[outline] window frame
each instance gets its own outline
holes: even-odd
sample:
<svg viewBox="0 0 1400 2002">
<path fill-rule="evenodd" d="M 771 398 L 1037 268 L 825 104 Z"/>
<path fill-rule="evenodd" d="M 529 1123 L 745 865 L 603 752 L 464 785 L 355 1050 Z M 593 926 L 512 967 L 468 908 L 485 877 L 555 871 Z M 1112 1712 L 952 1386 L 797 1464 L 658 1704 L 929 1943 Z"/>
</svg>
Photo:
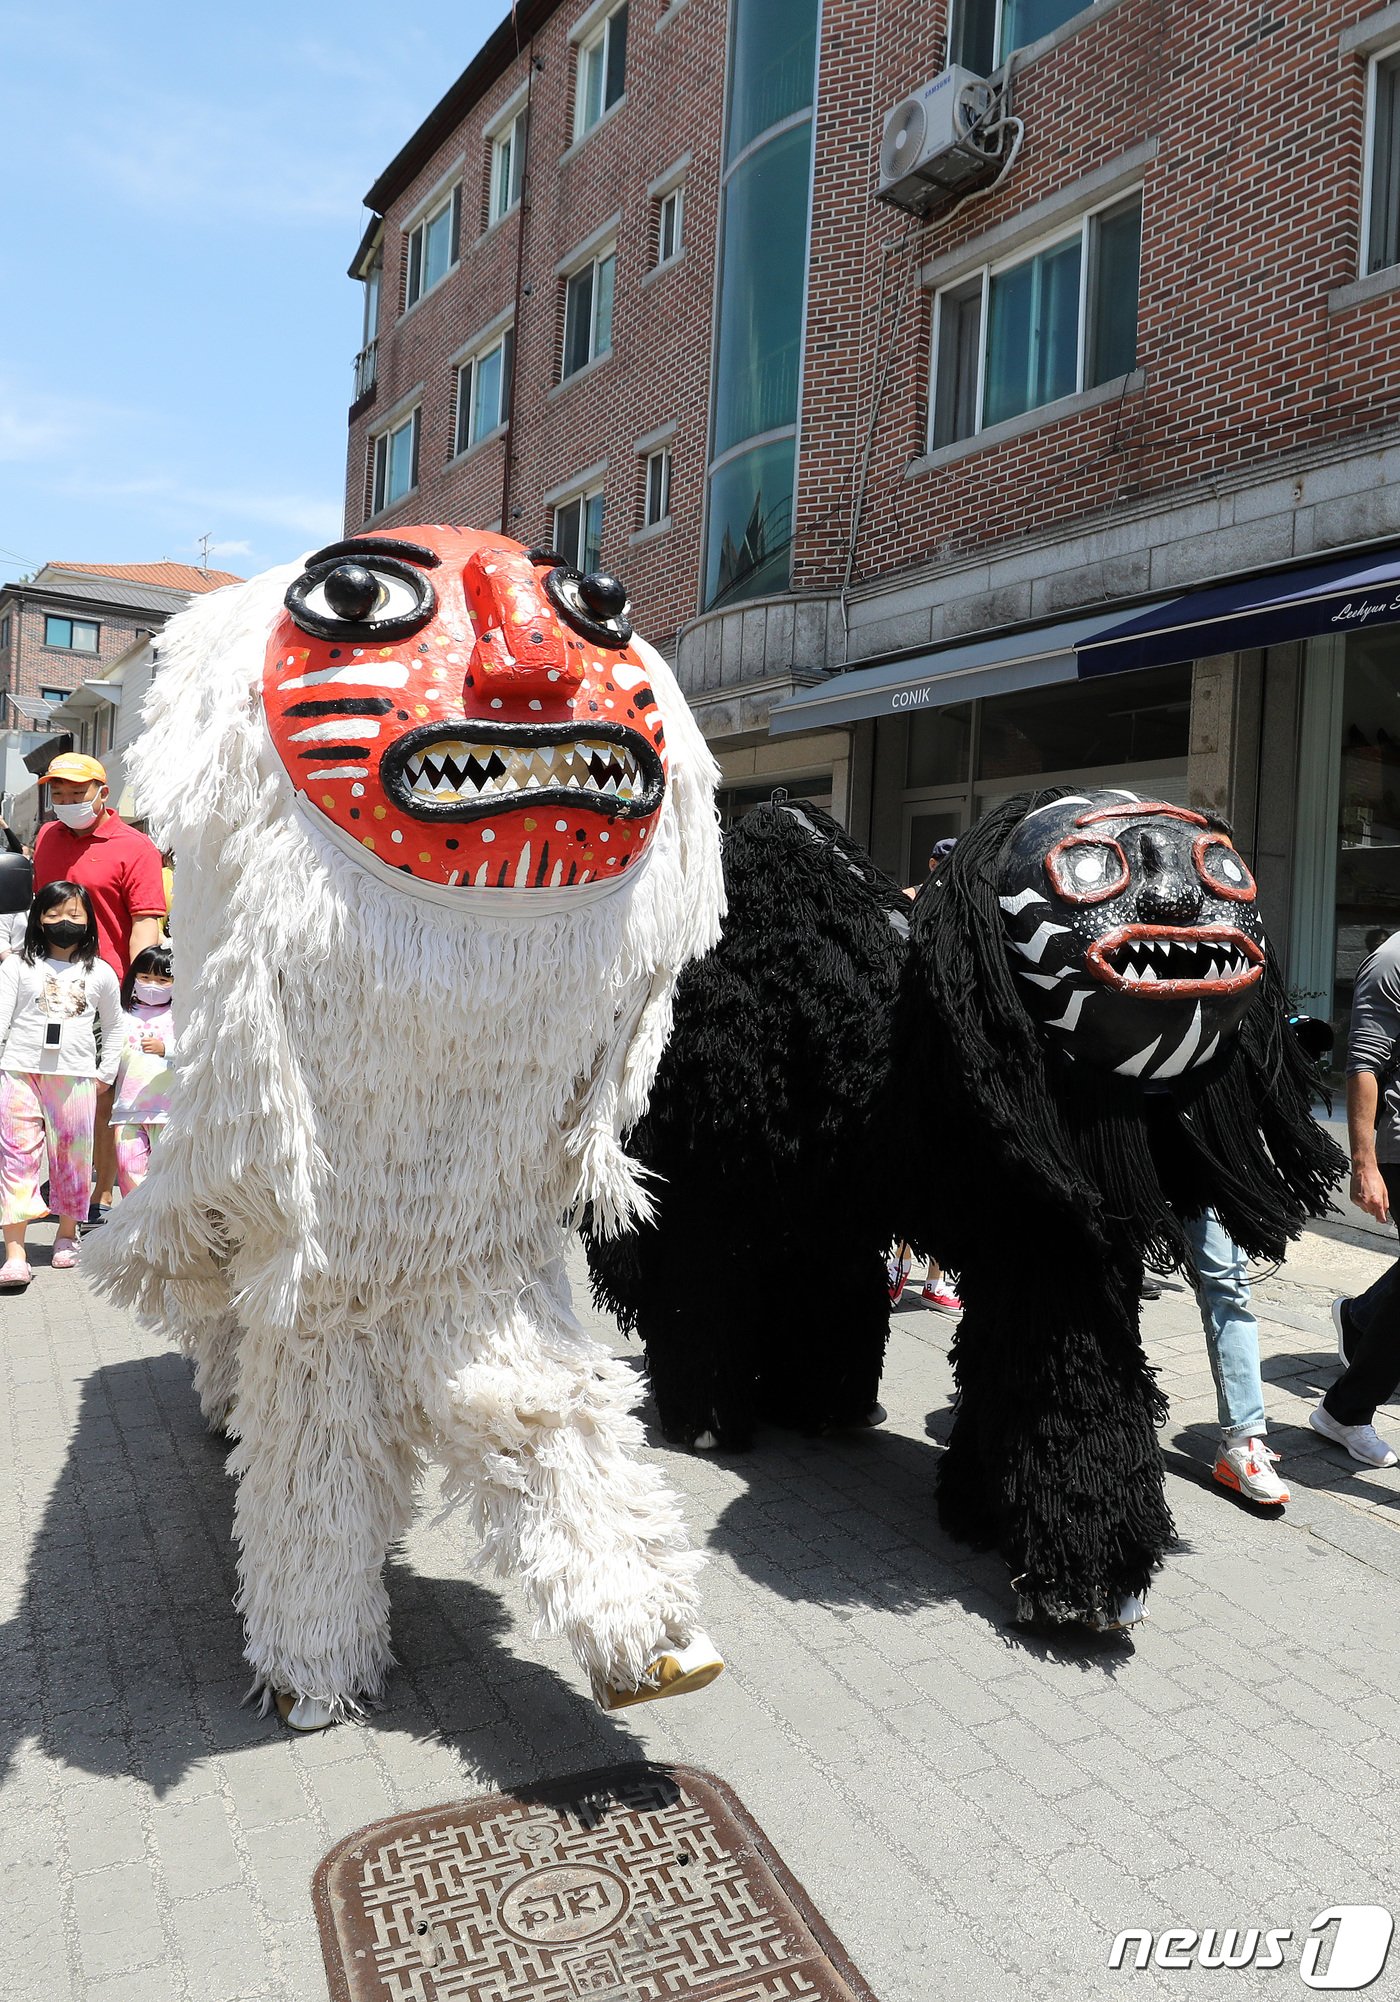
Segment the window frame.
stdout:
<svg viewBox="0 0 1400 2002">
<path fill-rule="evenodd" d="M 461 357 L 453 366 L 454 392 L 452 436 L 454 460 L 508 429 L 511 384 L 514 365 L 514 323 L 506 322 Z M 478 369 L 497 352 L 502 357 L 498 396 L 498 415 L 494 424 L 481 431 L 475 429 Z"/>
<path fill-rule="evenodd" d="M 487 229 L 505 220 L 519 207 L 523 194 L 528 144 L 528 103 L 519 103 L 505 114 L 487 134 L 490 147 L 489 174 L 487 196 Z M 508 146 L 511 156 L 509 172 L 506 178 L 506 202 L 498 204 L 501 156 Z"/>
<path fill-rule="evenodd" d="M 101 636 L 101 622 L 45 612 L 44 649 L 95 656 L 100 652 Z M 76 644 L 73 635 L 78 627 L 91 631 L 93 638 L 92 647 L 81 647 Z M 69 629 L 69 637 L 66 642 L 53 639 L 50 635 L 50 628 L 55 625 L 66 625 Z"/>
<path fill-rule="evenodd" d="M 403 273 L 404 301 L 402 316 L 411 311 L 451 275 L 460 262 L 462 182 L 459 175 L 446 190 L 440 191 L 404 229 Z M 448 259 L 441 272 L 429 282 L 424 282 L 427 258 L 428 231 L 444 214 L 448 214 Z"/>
<path fill-rule="evenodd" d="M 421 401 L 371 434 L 368 443 L 370 466 L 369 489 L 370 505 L 365 520 L 370 520 L 406 499 L 417 490 L 420 480 L 421 423 L 422 405 Z M 392 440 L 409 426 L 413 427 L 410 449 L 410 483 L 404 490 L 390 497 L 387 492 L 389 470 L 392 459 Z M 381 446 L 383 450 L 383 463 L 381 468 Z"/>
<path fill-rule="evenodd" d="M 9 649 L 11 636 L 11 614 L 7 612 L 0 616 L 0 651 L 5 651 Z"/>
<path fill-rule="evenodd" d="M 1373 209 L 1377 190 L 1376 151 L 1379 86 L 1381 72 L 1389 66 L 1397 70 L 1396 99 L 1400 100 L 1400 38 L 1372 51 L 1368 58 L 1365 83 L 1363 161 L 1360 215 L 1358 278 L 1365 279 L 1400 264 L 1400 214 L 1392 225 L 1396 233 L 1397 256 L 1387 262 L 1373 262 L 1372 248 L 1375 236 Z M 1396 182 L 1400 184 L 1400 116 L 1396 116 L 1392 137 L 1392 152 L 1397 158 Z M 1395 109 L 1400 113 L 1400 101 Z"/>
<path fill-rule="evenodd" d="M 658 529 L 668 523 L 671 517 L 671 488 L 673 472 L 671 443 L 667 442 L 646 452 L 643 463 L 642 512 L 642 530 Z M 660 467 L 659 480 L 662 504 L 659 513 L 652 514 L 652 474 L 654 465 Z"/>
<path fill-rule="evenodd" d="M 1082 210 L 1078 216 L 1004 256 L 954 277 L 935 291 L 931 326 L 929 391 L 926 451 L 934 452 L 974 440 L 990 427 L 984 420 L 987 361 L 988 307 L 992 280 L 1077 238 L 1080 258 L 1076 327 L 1076 362 L 1074 387 L 1061 394 L 1073 396 L 1098 385 L 1087 380 L 1091 372 L 1090 327 L 1093 312 L 1092 293 L 1098 281 L 1098 223 L 1136 203 L 1141 218 L 1145 201 L 1141 183 Z M 942 357 L 944 301 L 969 292 L 972 283 L 980 281 L 976 376 L 971 429 L 948 438 L 938 438 L 940 408 L 940 368 Z M 1050 409 L 1059 396 L 1027 408 L 1002 421 L 1016 422 L 1038 409 Z M 1139 312 L 1141 303 L 1141 219 L 1139 225 Z"/>
<path fill-rule="evenodd" d="M 1019 44 L 1009 51 L 1004 45 L 1006 0 L 989 0 L 994 12 L 992 61 L 985 72 L 979 70 L 978 74 L 993 75 L 1005 65 L 1009 57 L 1050 37 L 1063 34 L 1082 16 L 1090 16 L 1107 4 L 1110 0 L 1078 0 L 1064 21 L 1028 42 Z M 978 68 L 963 61 L 960 46 L 963 34 L 964 18 L 970 7 L 978 4 L 978 0 L 951 0 L 947 45 L 949 65 L 956 61 L 963 67 Z"/>
<path fill-rule="evenodd" d="M 65 689 L 56 689 L 51 685 L 39 689 L 39 699 L 51 703 L 56 707 L 64 701 L 73 691 Z"/>
<path fill-rule="evenodd" d="M 601 19 L 593 22 L 578 37 L 575 50 L 572 142 L 576 144 L 599 126 L 626 96 L 626 67 L 628 24 L 623 27 L 623 47 L 619 85 L 615 96 L 609 100 L 607 94 L 614 24 L 619 16 L 628 14 L 631 0 L 614 0 Z M 598 115 L 588 118 L 588 95 L 585 85 L 587 64 L 596 51 L 598 55 L 601 80 Z"/>
<path fill-rule="evenodd" d="M 604 485 L 599 479 L 562 495 L 552 506 L 552 547 L 572 565 L 582 571 L 589 570 L 587 532 L 589 504 L 598 502 L 598 562 L 601 562 L 601 542 L 605 509 Z M 575 507 L 579 509 L 578 533 L 571 549 L 565 546 L 560 530 L 560 515 Z"/>
<path fill-rule="evenodd" d="M 682 179 L 657 196 L 656 207 L 657 214 L 655 244 L 656 253 L 653 268 L 659 270 L 676 261 L 684 252 L 684 239 L 685 183 Z M 667 208 L 674 205 L 675 220 L 672 247 L 668 252 L 665 248 L 665 229 Z"/>
<path fill-rule="evenodd" d="M 562 275 L 563 293 L 562 325 L 558 381 L 560 385 L 572 380 L 612 351 L 616 312 L 617 240 L 613 238 L 600 246 Z M 586 357 L 572 367 L 568 367 L 570 347 L 570 300 L 573 289 L 586 273 L 591 273 L 591 295 L 589 311 L 589 343 Z M 598 344 L 599 308 L 601 293 L 598 276 L 601 266 L 611 260 L 613 269 L 608 318 L 608 337 L 606 347 Z"/>
</svg>

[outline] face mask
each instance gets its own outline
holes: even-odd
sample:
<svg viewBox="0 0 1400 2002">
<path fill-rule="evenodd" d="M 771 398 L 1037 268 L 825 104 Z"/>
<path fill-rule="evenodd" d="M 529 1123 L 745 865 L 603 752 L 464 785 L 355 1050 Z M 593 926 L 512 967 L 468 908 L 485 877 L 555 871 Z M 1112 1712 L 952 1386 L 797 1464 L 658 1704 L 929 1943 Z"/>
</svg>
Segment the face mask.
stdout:
<svg viewBox="0 0 1400 2002">
<path fill-rule="evenodd" d="M 53 922 L 43 922 L 42 928 L 49 945 L 66 948 L 78 945 L 84 937 L 88 927 L 83 923 L 69 920 L 61 920 Z"/>
<path fill-rule="evenodd" d="M 169 1005 L 172 998 L 172 989 L 138 977 L 133 981 L 133 991 L 136 999 L 146 1005 L 155 1006 Z"/>
<path fill-rule="evenodd" d="M 98 815 L 98 806 L 96 802 L 88 801 L 71 804 L 55 805 L 54 810 L 56 817 L 64 824 L 73 830 L 81 830 L 94 825 Z"/>
</svg>

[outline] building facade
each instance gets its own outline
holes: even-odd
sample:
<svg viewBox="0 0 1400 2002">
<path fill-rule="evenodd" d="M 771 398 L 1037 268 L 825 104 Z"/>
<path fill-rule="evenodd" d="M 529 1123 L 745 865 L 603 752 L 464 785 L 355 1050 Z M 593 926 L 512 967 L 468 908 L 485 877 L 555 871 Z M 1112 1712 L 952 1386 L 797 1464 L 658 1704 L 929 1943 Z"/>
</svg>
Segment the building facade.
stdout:
<svg viewBox="0 0 1400 2002">
<path fill-rule="evenodd" d="M 1400 8 L 1349 0 L 1225 0 L 1211 11 L 1162 0 L 602 0 L 582 11 L 525 0 L 369 192 L 371 219 L 353 269 L 366 285 L 366 332 L 350 425 L 346 528 L 426 517 L 492 524 L 623 576 L 643 627 L 669 654 L 723 767 L 730 814 L 781 784 L 831 805 L 891 871 L 913 879 L 934 840 L 1023 784 L 1122 782 L 1227 812 L 1255 871 L 1299 1001 L 1340 1014 L 1370 932 L 1400 923 Z M 950 62 L 993 85 L 972 101 L 999 143 L 985 173 L 914 211 L 876 199 L 886 114 L 944 75 Z"/>
<path fill-rule="evenodd" d="M 129 566 L 49 563 L 29 579 L 0 586 L 0 686 L 5 714 L 0 719 L 0 763 L 5 817 L 28 835 L 43 805 L 33 783 L 48 747 L 67 748 L 67 742 L 100 758 L 108 756 L 117 735 L 122 673 L 131 658 L 150 657 L 152 637 L 197 594 L 241 581 L 236 575 L 178 563 Z"/>
</svg>

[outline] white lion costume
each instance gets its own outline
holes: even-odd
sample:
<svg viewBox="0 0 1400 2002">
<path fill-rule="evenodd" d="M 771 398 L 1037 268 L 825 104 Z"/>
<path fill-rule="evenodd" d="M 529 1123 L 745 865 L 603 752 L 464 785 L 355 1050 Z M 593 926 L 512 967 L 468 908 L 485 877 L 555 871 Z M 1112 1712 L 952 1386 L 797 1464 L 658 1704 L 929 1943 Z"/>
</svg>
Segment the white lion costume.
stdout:
<svg viewBox="0 0 1400 2002">
<path fill-rule="evenodd" d="M 376 1694 L 391 1661 L 383 1559 L 409 1521 L 419 1467 L 436 1457 L 474 1516 L 497 1571 L 520 1578 L 546 1630 L 566 1635 L 605 1704 L 702 1685 L 720 1666 L 697 1629 L 696 1569 L 673 1494 L 635 1456 L 634 1379 L 575 1322 L 561 1262 L 568 1230 L 584 1203 L 612 1230 L 649 1210 L 618 1137 L 642 1110 L 669 1028 L 676 975 L 717 940 L 722 902 L 712 760 L 663 659 L 632 634 L 623 587 L 497 536 L 435 526 L 360 537 L 201 600 L 167 627 L 131 775 L 156 837 L 176 851 L 179 1055 L 173 1112 L 144 1182 L 90 1247 L 92 1271 L 107 1294 L 170 1331 L 193 1358 L 205 1416 L 234 1434 L 241 1608 L 257 1683 L 298 1726 L 317 1727 Z"/>
</svg>

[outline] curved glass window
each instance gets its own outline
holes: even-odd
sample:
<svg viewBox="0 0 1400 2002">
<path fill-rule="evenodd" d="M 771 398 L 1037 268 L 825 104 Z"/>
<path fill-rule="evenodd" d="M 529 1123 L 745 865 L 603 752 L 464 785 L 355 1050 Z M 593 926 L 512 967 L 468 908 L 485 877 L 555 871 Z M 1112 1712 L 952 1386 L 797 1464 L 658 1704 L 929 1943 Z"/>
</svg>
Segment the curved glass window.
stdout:
<svg viewBox="0 0 1400 2002">
<path fill-rule="evenodd" d="M 817 26 L 817 0 L 734 0 L 731 28 L 730 73 L 726 159 L 732 162 L 758 135 L 785 118 L 809 106 L 813 101 Z"/>
<path fill-rule="evenodd" d="M 761 596 L 783 591 L 789 582 L 795 450 L 795 435 L 758 446 L 726 462 L 711 476 L 705 602 L 708 607 L 732 598 Z"/>
<path fill-rule="evenodd" d="M 749 157 L 730 178 L 724 194 L 722 267 L 714 396 L 713 457 L 719 457 L 742 440 L 796 421 L 805 277 L 811 146 L 811 126 L 804 124 L 787 131 Z"/>
</svg>

